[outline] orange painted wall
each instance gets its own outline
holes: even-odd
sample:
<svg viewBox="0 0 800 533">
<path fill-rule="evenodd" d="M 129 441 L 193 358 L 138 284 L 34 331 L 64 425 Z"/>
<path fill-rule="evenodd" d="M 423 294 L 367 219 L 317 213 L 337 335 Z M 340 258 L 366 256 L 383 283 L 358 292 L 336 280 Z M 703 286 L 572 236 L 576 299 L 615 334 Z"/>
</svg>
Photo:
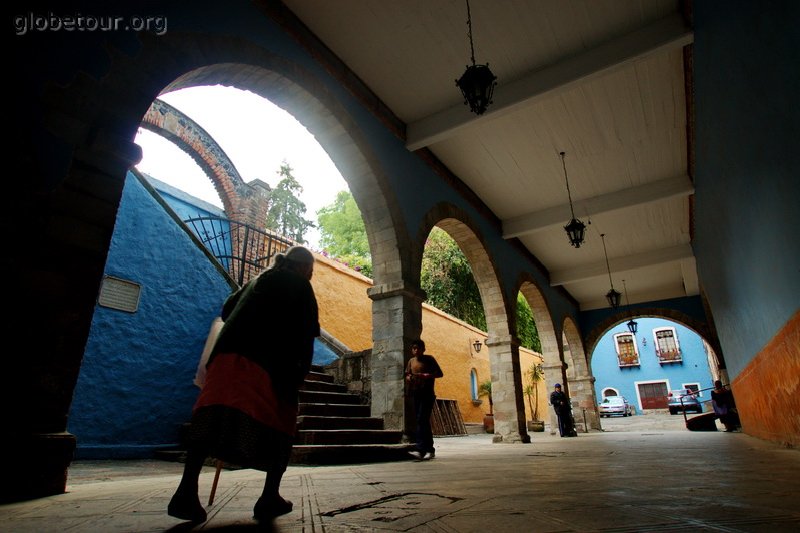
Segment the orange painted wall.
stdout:
<svg viewBox="0 0 800 533">
<path fill-rule="evenodd" d="M 367 295 L 367 289 L 372 286 L 372 280 L 335 261 L 318 254 L 314 254 L 316 261 L 311 282 L 314 289 L 319 309 L 321 327 L 354 352 L 372 348 L 372 302 Z"/>
<path fill-rule="evenodd" d="M 740 415 L 743 431 L 757 437 L 795 447 L 800 446 L 800 312 L 797 312 L 734 380 L 731 385 Z"/>
<path fill-rule="evenodd" d="M 476 369 L 479 383 L 491 378 L 485 333 L 433 307 L 423 304 L 423 326 L 422 339 L 426 342 L 426 352 L 435 356 L 443 370 L 444 377 L 436 382 L 437 398 L 457 400 L 464 421 L 470 423 L 480 423 L 489 409 L 486 397 L 480 406 L 472 405 L 470 371 Z M 369 349 L 372 345 L 372 302 L 367 295 L 367 289 L 373 285 L 370 279 L 331 259 L 315 254 L 317 260 L 312 281 L 319 307 L 321 327 L 353 351 Z M 523 372 L 535 362 L 542 360 L 535 352 L 520 348 L 521 368 Z M 539 385 L 539 402 L 540 420 L 546 416 L 548 390 L 545 382 Z M 477 354 L 471 345 L 477 338 L 484 344 L 483 349 Z M 526 399 L 527 420 L 532 418 Z"/>
</svg>

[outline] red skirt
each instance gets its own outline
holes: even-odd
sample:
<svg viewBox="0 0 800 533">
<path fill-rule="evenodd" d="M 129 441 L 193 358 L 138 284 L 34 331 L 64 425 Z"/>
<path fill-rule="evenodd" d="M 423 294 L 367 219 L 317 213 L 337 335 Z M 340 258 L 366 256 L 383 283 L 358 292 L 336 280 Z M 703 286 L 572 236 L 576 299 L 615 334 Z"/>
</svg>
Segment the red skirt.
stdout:
<svg viewBox="0 0 800 533">
<path fill-rule="evenodd" d="M 232 464 L 269 471 L 273 465 L 287 461 L 296 427 L 297 402 L 277 395 L 270 374 L 251 360 L 234 353 L 217 354 L 208 369 L 205 384 L 195 405 L 189 435 L 190 443 L 195 447 L 206 451 L 208 455 Z"/>
</svg>

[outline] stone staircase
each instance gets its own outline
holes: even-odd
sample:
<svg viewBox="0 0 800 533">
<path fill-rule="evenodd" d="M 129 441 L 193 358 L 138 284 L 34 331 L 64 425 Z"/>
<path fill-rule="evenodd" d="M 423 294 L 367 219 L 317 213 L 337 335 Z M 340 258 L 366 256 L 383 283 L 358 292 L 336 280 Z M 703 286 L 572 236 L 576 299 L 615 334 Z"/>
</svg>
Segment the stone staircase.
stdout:
<svg viewBox="0 0 800 533">
<path fill-rule="evenodd" d="M 413 449 L 413 445 L 402 443 L 402 432 L 383 429 L 383 419 L 370 416 L 370 406 L 362 403 L 360 395 L 347 392 L 346 386 L 334 383 L 334 377 L 323 372 L 323 367 L 315 366 L 307 377 L 299 395 L 299 410 L 297 422 L 297 431 L 290 464 L 324 465 L 369 463 L 406 460 L 411 459 L 407 452 Z M 181 462 L 185 460 L 185 449 L 159 450 L 155 454 L 158 459 Z M 182 431 L 187 432 L 188 422 Z"/>
<path fill-rule="evenodd" d="M 300 391 L 297 431 L 291 464 L 342 464 L 405 460 L 409 458 L 407 452 L 414 448 L 410 445 L 401 443 L 403 432 L 383 429 L 383 419 L 370 416 L 370 406 L 362 404 L 360 396 L 347 392 L 346 385 L 336 384 L 332 376 L 324 373 L 320 367 L 315 367 Z"/>
</svg>

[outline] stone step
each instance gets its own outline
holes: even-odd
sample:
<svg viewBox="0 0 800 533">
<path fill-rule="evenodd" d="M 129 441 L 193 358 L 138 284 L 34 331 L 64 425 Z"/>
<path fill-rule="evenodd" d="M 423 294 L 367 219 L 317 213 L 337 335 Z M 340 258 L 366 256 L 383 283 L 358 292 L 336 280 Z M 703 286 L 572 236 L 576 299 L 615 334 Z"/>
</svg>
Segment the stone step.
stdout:
<svg viewBox="0 0 800 533">
<path fill-rule="evenodd" d="M 296 435 L 295 441 L 297 445 L 337 445 L 360 444 L 396 444 L 401 442 L 403 432 L 391 430 L 369 430 L 347 429 L 339 429 L 337 430 L 299 430 Z"/>
<path fill-rule="evenodd" d="M 354 444 L 352 445 L 326 445 L 322 446 L 312 445 L 295 445 L 292 450 L 291 464 L 332 465 L 387 462 L 408 460 L 412 457 L 407 453 L 415 448 L 411 444 Z"/>
<path fill-rule="evenodd" d="M 342 429 L 358 429 L 383 430 L 383 419 L 374 417 L 333 416 L 316 416 L 300 415 L 297 420 L 297 426 L 298 430 L 319 430 Z"/>
<path fill-rule="evenodd" d="M 301 390 L 299 393 L 299 403 L 318 403 L 341 404 L 360 404 L 361 400 L 359 396 L 350 393 Z"/>
<path fill-rule="evenodd" d="M 319 403 L 300 403 L 298 414 L 301 416 L 320 416 L 343 417 L 370 417 L 370 405 L 354 404 L 341 404 Z"/>
<path fill-rule="evenodd" d="M 348 394 L 346 385 L 330 382 L 306 379 L 301 389 L 305 391 L 326 392 L 331 392 L 343 394 Z"/>
<path fill-rule="evenodd" d="M 334 381 L 334 377 L 321 371 L 316 371 L 313 370 L 306 376 L 305 380 L 306 382 L 311 381 L 331 383 L 335 382 Z M 316 368 L 321 368 L 320 366 Z"/>
</svg>

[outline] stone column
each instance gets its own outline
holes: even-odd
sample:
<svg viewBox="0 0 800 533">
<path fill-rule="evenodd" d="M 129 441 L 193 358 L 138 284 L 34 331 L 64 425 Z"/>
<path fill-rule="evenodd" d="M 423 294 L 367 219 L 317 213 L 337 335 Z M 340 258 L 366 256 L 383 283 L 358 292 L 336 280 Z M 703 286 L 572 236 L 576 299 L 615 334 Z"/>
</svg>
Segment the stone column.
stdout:
<svg viewBox="0 0 800 533">
<path fill-rule="evenodd" d="M 66 487 L 67 473 L 76 445 L 76 437 L 67 432 L 67 419 L 91 323 L 127 169 L 141 159 L 141 149 L 125 137 L 112 131 L 96 130 L 91 136 L 93 143 L 77 150 L 68 175 L 59 183 L 48 189 L 44 183 L 38 193 L 21 194 L 13 199 L 17 206 L 31 209 L 26 214 L 32 219 L 25 231 L 36 238 L 23 242 L 16 252 L 25 259 L 12 279 L 26 294 L 10 298 L 18 306 L 12 315 L 8 330 L 24 343 L 23 351 L 15 357 L 9 357 L 5 373 L 8 385 L 4 388 L 6 415 L 3 419 L 3 449 L 7 463 L 4 468 L 0 502 L 34 498 L 63 493 Z"/>
<path fill-rule="evenodd" d="M 591 376 L 582 376 L 570 380 L 568 390 L 573 408 L 573 413 L 577 427 L 585 427 L 587 424 L 589 429 L 601 430 L 598 413 L 596 398 L 594 391 L 595 378 Z"/>
<path fill-rule="evenodd" d="M 493 442 L 530 443 L 530 437 L 527 432 L 519 355 L 519 341 L 511 335 L 488 337 L 485 343 L 489 349 L 489 356 L 492 379 L 492 395 L 494 411 L 494 435 Z"/>
<path fill-rule="evenodd" d="M 422 302 L 425 298 L 424 291 L 401 282 L 373 286 L 366 292 L 373 301 L 373 344 L 371 364 L 371 415 L 383 418 L 386 429 L 403 430 L 405 435 L 413 440 L 415 429 L 415 420 L 411 403 L 405 396 L 404 370 L 408 359 L 411 342 L 419 338 L 422 330 Z"/>
</svg>

